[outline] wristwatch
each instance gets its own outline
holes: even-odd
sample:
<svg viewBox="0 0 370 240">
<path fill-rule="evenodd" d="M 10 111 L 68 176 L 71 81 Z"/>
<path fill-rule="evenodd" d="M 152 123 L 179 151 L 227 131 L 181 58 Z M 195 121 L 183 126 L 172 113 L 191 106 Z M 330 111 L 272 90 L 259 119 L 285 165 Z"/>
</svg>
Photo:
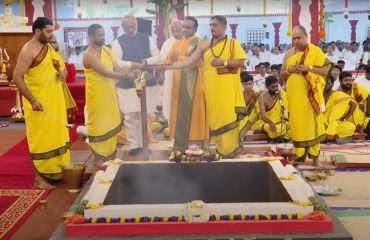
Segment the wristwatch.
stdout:
<svg viewBox="0 0 370 240">
<path fill-rule="evenodd" d="M 228 61 L 226 60 L 225 60 L 223 65 L 226 67 L 228 65 Z"/>
</svg>

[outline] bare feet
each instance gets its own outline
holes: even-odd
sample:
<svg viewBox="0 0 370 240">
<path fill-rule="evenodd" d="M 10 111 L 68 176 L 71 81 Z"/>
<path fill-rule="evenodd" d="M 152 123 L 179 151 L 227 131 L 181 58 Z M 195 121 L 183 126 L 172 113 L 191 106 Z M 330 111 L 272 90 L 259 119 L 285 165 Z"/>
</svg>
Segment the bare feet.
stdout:
<svg viewBox="0 0 370 240">
<path fill-rule="evenodd" d="M 56 187 L 50 184 L 44 179 L 41 176 L 37 175 L 36 175 L 35 179 L 34 188 L 41 189 L 46 189 L 44 190 L 51 189 L 55 188 Z"/>
</svg>

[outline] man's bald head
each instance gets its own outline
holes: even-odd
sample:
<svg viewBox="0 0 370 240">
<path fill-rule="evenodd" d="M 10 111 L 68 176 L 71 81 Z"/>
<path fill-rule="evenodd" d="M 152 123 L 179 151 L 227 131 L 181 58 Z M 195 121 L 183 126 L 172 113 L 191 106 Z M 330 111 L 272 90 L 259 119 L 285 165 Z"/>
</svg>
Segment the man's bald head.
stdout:
<svg viewBox="0 0 370 240">
<path fill-rule="evenodd" d="M 305 27 L 301 26 L 303 25 L 299 25 L 293 28 L 293 33 L 295 31 L 299 31 L 307 37 L 308 35 L 306 30 Z"/>
<path fill-rule="evenodd" d="M 126 35 L 130 36 L 132 37 L 136 35 L 138 27 L 137 24 L 137 20 L 134 16 L 130 15 L 129 16 L 125 16 L 122 20 L 122 27 Z"/>
<path fill-rule="evenodd" d="M 292 34 L 292 38 L 293 46 L 299 49 L 300 50 L 304 50 L 307 44 L 307 33 L 306 29 L 302 26 L 297 26 L 293 28 Z"/>
<path fill-rule="evenodd" d="M 177 39 L 177 40 L 182 38 L 182 26 L 183 22 L 179 20 L 176 20 L 172 22 L 170 28 L 171 28 L 171 32 L 174 38 Z"/>
</svg>

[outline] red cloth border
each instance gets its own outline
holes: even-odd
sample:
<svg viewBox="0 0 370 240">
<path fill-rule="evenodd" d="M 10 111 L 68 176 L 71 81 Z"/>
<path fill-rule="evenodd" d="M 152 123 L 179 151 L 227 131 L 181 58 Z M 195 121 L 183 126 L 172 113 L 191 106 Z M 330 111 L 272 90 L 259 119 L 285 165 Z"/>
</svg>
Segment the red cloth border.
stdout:
<svg viewBox="0 0 370 240">
<path fill-rule="evenodd" d="M 8 239 L 17 231 L 33 212 L 38 206 L 40 200 L 44 200 L 51 191 L 49 190 L 41 190 L 19 189 L 7 189 L 9 190 L 0 189 L 0 205 L 4 200 L 10 203 L 5 198 L 12 198 L 13 203 L 1 212 L 0 213 L 0 239 Z"/>
<path fill-rule="evenodd" d="M 179 234 L 183 235 L 190 234 L 216 234 L 247 233 L 298 233 L 329 232 L 333 232 L 333 224 L 332 219 L 328 218 L 321 221 L 314 221 L 306 219 L 300 220 L 262 220 L 252 221 L 248 220 L 244 221 L 220 221 L 201 223 L 172 222 L 160 223 L 114 223 L 106 224 L 102 223 L 94 224 L 72 224 L 66 225 L 66 237 L 100 237 L 127 236 L 150 235 L 175 235 Z"/>
</svg>

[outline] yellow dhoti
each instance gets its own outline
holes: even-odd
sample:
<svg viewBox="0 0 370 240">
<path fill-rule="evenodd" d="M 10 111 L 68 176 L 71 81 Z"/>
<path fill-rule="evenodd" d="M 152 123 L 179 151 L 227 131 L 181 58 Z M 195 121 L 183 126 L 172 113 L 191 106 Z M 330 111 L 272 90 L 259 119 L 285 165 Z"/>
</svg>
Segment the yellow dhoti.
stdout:
<svg viewBox="0 0 370 240">
<path fill-rule="evenodd" d="M 324 113 L 324 117 L 326 129 L 326 135 L 330 138 L 334 139 L 336 135 L 341 138 L 350 137 L 352 136 L 356 128 L 355 124 L 349 121 L 344 122 L 339 120 L 347 113 L 349 109 L 349 103 L 351 100 L 350 96 L 340 91 L 336 91 L 331 94 L 326 104 L 326 109 Z"/>
<path fill-rule="evenodd" d="M 114 159 L 116 154 L 117 135 L 121 129 L 121 121 L 118 104 L 116 89 L 115 80 L 106 78 L 101 75 L 94 70 L 85 68 L 86 84 L 86 95 L 88 118 L 87 126 L 88 132 L 89 143 L 97 159 L 105 161 Z M 103 46 L 101 53 L 100 61 L 108 71 L 113 71 L 113 64 L 115 60 L 114 55 L 109 51 L 111 50 Z"/>
<path fill-rule="evenodd" d="M 246 116 L 246 107 L 240 83 L 240 69 L 234 73 L 218 74 L 217 69 L 210 64 L 215 58 L 212 53 L 211 49 L 207 49 L 204 53 L 203 57 L 204 65 L 205 87 L 205 92 L 207 112 L 211 134 L 214 140 L 218 152 L 224 157 L 234 157 L 243 150 L 242 139 L 246 133 L 248 119 Z M 222 51 L 220 58 L 229 60 L 234 59 L 242 60 L 246 58 L 245 52 L 237 41 L 233 39 L 228 39 L 223 51 L 224 40 L 218 43 L 213 46 L 213 52 L 219 55 Z"/>
<path fill-rule="evenodd" d="M 23 105 L 25 116 L 27 139 L 33 164 L 37 172 L 41 175 L 52 180 L 58 180 L 62 178 L 62 174 L 61 165 L 65 165 L 70 162 L 69 141 L 69 132 L 66 126 L 67 122 L 66 107 L 64 98 L 62 82 L 58 79 L 56 65 L 53 61 L 53 57 L 55 53 L 54 49 L 47 43 L 43 48 L 38 56 L 34 60 L 24 77 L 25 83 L 35 99 L 43 105 L 45 112 L 37 112 L 32 110 L 32 105 L 23 96 Z"/>
<path fill-rule="evenodd" d="M 354 83 L 352 84 L 351 95 L 352 98 L 358 105 L 353 114 L 353 115 L 350 120 L 354 123 L 356 127 L 364 129 L 366 129 L 369 122 L 369 117 L 366 116 L 367 103 L 367 99 L 369 95 L 369 91 L 364 87 L 358 84 L 358 83 Z"/>
<path fill-rule="evenodd" d="M 287 104 L 286 95 L 283 91 L 281 95 L 282 99 L 282 103 L 280 103 L 277 99 L 274 103 L 270 108 L 271 109 L 266 109 L 265 113 L 267 118 L 269 119 L 274 123 L 276 130 L 275 132 L 272 131 L 268 123 L 263 123 L 262 130 L 266 132 L 270 139 L 275 139 L 282 136 L 283 137 L 287 139 L 289 138 L 287 132 L 287 127 L 288 121 L 286 112 Z M 284 105 L 284 111 L 283 113 L 282 104 Z"/>
<path fill-rule="evenodd" d="M 287 80 L 287 94 L 289 118 L 289 124 L 291 131 L 291 138 L 295 147 L 296 156 L 297 160 L 304 160 L 308 152 L 311 158 L 318 158 L 320 151 L 320 142 L 325 140 L 325 131 L 322 113 L 324 105 L 323 89 L 325 85 L 325 81 L 322 76 L 309 72 L 302 74 L 292 73 Z M 320 67 L 324 66 L 326 59 L 325 54 L 317 47 L 309 43 L 304 52 L 298 52 L 287 59 L 287 69 L 296 65 L 301 64 Z"/>
</svg>

